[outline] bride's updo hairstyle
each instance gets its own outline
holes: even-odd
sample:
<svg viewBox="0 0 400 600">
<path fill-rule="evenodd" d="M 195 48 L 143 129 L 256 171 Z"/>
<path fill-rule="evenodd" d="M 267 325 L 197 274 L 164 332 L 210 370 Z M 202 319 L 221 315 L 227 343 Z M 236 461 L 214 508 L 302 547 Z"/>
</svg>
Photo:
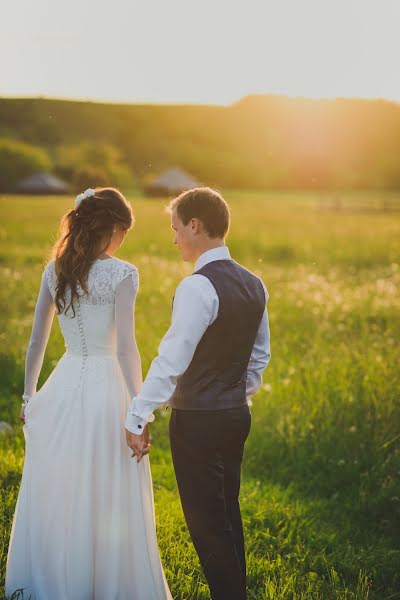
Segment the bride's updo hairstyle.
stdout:
<svg viewBox="0 0 400 600">
<path fill-rule="evenodd" d="M 77 202 L 75 208 L 64 215 L 61 224 L 61 236 L 54 246 L 53 255 L 57 277 L 57 283 L 55 299 L 58 314 L 66 312 L 70 306 L 75 314 L 73 303 L 78 296 L 77 289 L 78 283 L 87 294 L 87 279 L 89 270 L 94 261 L 109 245 L 115 225 L 127 230 L 133 226 L 134 219 L 131 207 L 121 192 L 113 188 L 108 187 L 104 188 L 96 188 L 77 197 Z M 70 303 L 66 307 L 66 292 L 69 288 L 71 293 L 68 297 Z"/>
</svg>

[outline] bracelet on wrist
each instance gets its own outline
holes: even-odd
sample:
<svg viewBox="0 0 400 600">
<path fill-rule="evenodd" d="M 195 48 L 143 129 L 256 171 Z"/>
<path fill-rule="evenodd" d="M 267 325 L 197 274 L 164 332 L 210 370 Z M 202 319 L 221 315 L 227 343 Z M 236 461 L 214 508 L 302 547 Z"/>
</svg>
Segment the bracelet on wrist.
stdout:
<svg viewBox="0 0 400 600">
<path fill-rule="evenodd" d="M 24 406 L 26 406 L 30 400 L 31 398 L 32 397 L 28 394 L 23 393 L 22 398 L 23 401 L 21 405 Z"/>
</svg>

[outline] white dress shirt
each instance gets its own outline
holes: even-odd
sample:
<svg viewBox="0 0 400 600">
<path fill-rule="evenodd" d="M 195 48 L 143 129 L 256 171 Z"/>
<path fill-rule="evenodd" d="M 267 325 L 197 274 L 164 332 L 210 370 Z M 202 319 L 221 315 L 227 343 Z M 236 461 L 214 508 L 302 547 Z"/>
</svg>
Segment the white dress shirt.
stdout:
<svg viewBox="0 0 400 600">
<path fill-rule="evenodd" d="M 220 260 L 232 260 L 227 246 L 223 246 L 206 251 L 200 256 L 195 265 L 194 274 L 183 279 L 176 290 L 173 306 L 171 326 L 159 345 L 158 356 L 152 361 L 149 371 L 139 394 L 134 396 L 126 418 L 126 429 L 136 434 L 141 434 L 147 422 L 154 421 L 153 410 L 165 405 L 174 393 L 178 379 L 189 367 L 198 344 L 209 326 L 214 322 L 218 315 L 219 303 L 217 292 L 208 278 L 196 272 L 210 262 Z M 258 391 L 262 383 L 262 373 L 270 361 L 270 338 L 267 309 L 265 309 L 252 352 L 247 371 L 246 392 L 249 404 L 251 404 L 250 396 Z M 264 285 L 266 300 L 268 299 L 268 293 Z"/>
</svg>

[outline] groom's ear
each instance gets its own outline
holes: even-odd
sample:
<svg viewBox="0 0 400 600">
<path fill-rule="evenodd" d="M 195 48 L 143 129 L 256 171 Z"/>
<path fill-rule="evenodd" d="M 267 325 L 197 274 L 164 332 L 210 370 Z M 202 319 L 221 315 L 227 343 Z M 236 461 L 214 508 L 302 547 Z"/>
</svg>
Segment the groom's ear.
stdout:
<svg viewBox="0 0 400 600">
<path fill-rule="evenodd" d="M 191 222 L 191 230 L 193 234 L 199 234 L 204 233 L 205 230 L 203 222 L 200 219 L 196 218 L 192 218 L 190 222 Z"/>
<path fill-rule="evenodd" d="M 198 233 L 199 227 L 199 220 L 196 218 L 191 218 L 190 220 L 191 232 L 194 234 Z"/>
</svg>

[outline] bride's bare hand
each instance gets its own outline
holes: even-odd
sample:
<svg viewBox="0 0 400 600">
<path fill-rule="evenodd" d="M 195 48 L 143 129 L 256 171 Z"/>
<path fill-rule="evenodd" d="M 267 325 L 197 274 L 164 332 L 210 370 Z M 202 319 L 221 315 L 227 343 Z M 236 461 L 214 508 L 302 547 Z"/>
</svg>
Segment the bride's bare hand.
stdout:
<svg viewBox="0 0 400 600">
<path fill-rule="evenodd" d="M 144 455 L 148 454 L 151 446 L 148 428 L 146 425 L 145 429 L 141 435 L 134 434 L 128 430 L 125 430 L 126 435 L 127 445 L 131 448 L 132 452 L 132 458 L 135 457 L 138 464 L 140 462 Z"/>
<path fill-rule="evenodd" d="M 25 424 L 25 408 L 26 407 L 22 406 L 21 407 L 19 418 L 22 423 Z"/>
</svg>

